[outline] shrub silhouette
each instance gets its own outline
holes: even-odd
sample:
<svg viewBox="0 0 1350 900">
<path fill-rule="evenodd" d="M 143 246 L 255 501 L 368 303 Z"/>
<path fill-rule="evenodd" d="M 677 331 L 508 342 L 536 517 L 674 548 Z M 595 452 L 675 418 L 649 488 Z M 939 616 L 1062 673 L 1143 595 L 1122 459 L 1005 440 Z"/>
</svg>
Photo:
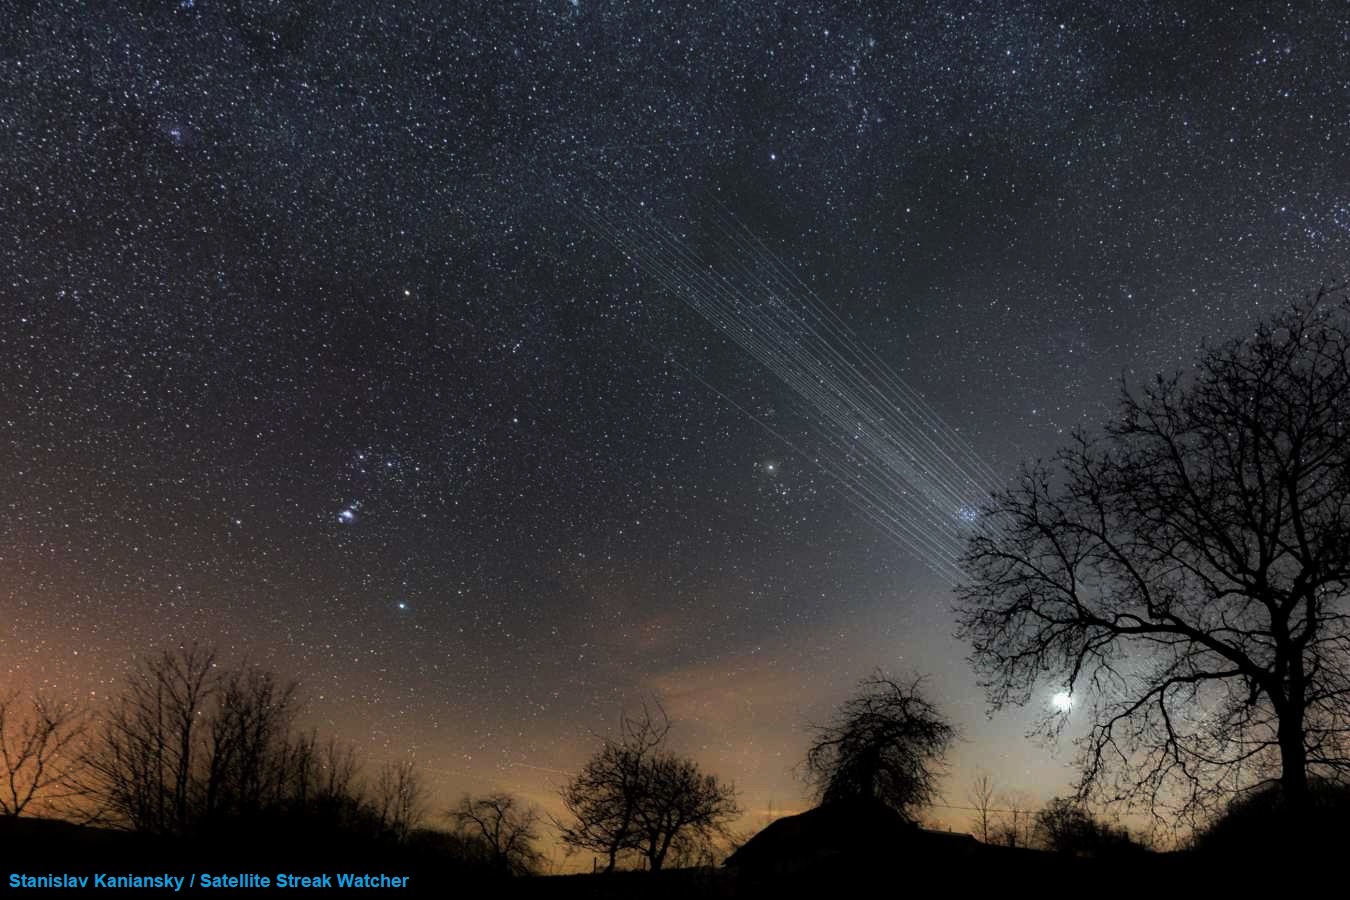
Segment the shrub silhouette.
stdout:
<svg viewBox="0 0 1350 900">
<path fill-rule="evenodd" d="M 1105 858 L 1142 852 L 1149 849 L 1132 836 L 1127 829 L 1100 820 L 1084 807 L 1068 798 L 1054 798 L 1036 814 L 1032 833 L 1042 848 L 1061 854 Z"/>
<path fill-rule="evenodd" d="M 877 672 L 860 683 L 857 692 L 842 705 L 829 725 L 819 726 L 806 758 L 806 774 L 821 804 L 860 799 L 880 801 L 912 822 L 920 810 L 938 798 L 937 788 L 948 750 L 957 737 L 956 729 L 923 694 L 923 678 L 917 675 L 903 682 Z"/>
</svg>

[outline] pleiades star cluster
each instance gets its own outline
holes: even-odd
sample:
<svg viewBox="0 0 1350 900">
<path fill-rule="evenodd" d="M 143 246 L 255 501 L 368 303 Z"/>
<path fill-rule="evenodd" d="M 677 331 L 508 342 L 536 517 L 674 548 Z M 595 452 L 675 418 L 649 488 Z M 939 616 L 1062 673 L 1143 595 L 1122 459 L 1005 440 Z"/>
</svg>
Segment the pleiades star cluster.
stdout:
<svg viewBox="0 0 1350 900">
<path fill-rule="evenodd" d="M 136 658 L 195 639 L 302 681 L 309 724 L 354 742 L 371 763 L 416 756 L 440 801 L 497 786 L 554 809 L 556 787 L 628 704 L 659 695 L 675 723 L 674 743 L 740 787 L 749 824 L 804 802 L 795 774 L 806 733 L 871 668 L 928 671 L 935 698 L 965 730 L 947 803 L 961 805 L 961 778 L 983 768 L 1006 788 L 1044 797 L 1065 785 L 1065 759 L 1020 738 L 1037 709 L 990 719 L 951 630 L 951 582 L 857 511 L 798 441 L 813 437 L 797 395 L 592 227 L 595 211 L 648 216 L 681 244 L 734 262 L 738 251 L 703 213 L 732 215 L 1001 475 L 1110 415 L 1119 382 L 1188 366 L 1201 342 L 1225 339 L 1343 270 L 1350 245 L 1346 8 L 1340 4 L 1168 2 L 691 3 L 159 0 L 90 4 L 0 2 L 0 668 L 7 684 L 104 701 Z"/>
</svg>

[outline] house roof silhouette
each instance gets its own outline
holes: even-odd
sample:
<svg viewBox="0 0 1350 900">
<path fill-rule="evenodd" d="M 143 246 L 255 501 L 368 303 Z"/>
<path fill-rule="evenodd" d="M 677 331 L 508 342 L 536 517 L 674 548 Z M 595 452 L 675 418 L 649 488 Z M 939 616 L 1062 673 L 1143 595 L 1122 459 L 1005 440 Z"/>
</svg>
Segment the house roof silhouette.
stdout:
<svg viewBox="0 0 1350 900">
<path fill-rule="evenodd" d="M 725 866 L 744 871 L 782 872 L 831 865 L 871 865 L 917 855 L 933 861 L 967 856 L 975 852 L 980 844 L 970 835 L 935 831 L 919 827 L 879 801 L 866 798 L 830 802 L 798 815 L 781 818 L 768 825 L 727 858 Z"/>
</svg>

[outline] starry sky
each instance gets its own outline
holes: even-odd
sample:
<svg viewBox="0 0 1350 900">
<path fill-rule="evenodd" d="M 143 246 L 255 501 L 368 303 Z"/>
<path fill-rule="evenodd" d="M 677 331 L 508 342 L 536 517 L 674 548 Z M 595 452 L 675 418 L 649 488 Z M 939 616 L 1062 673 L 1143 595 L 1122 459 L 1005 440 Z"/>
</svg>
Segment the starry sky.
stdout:
<svg viewBox="0 0 1350 900">
<path fill-rule="evenodd" d="M 499 786 L 545 806 L 625 705 L 658 695 L 675 721 L 675 744 L 739 786 L 749 821 L 805 803 L 796 765 L 807 735 L 870 669 L 929 672 L 932 694 L 964 731 L 945 802 L 958 808 L 976 771 L 1037 799 L 1064 789 L 1069 758 L 1021 738 L 1039 709 L 988 717 L 953 630 L 951 581 L 858 513 L 834 480 L 780 438 L 813 435 L 799 397 L 590 226 L 578 209 L 641 210 L 692 246 L 735 254 L 699 212 L 712 203 L 737 218 L 1002 476 L 1108 415 L 1119 381 L 1186 366 L 1201 341 L 1225 339 L 1343 269 L 1350 238 L 1349 85 L 1342 70 L 1350 13 L 1343 4 L 1166 2 L 697 3 L 157 0 L 94 4 L 7 0 L 0 2 L 0 667 L 8 682 L 106 698 L 135 657 L 195 639 L 302 680 L 311 724 L 353 741 L 372 763 L 415 755 L 440 801 Z M 934 813 L 959 827 L 959 808 Z"/>
</svg>

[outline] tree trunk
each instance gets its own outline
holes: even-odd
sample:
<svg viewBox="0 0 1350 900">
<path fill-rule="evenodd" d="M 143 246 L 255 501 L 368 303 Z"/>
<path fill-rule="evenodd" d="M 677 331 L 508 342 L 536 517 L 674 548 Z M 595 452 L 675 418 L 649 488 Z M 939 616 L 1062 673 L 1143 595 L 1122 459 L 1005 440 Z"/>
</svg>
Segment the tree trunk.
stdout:
<svg viewBox="0 0 1350 900">
<path fill-rule="evenodd" d="M 680 828 L 677 826 L 666 832 L 663 838 L 657 862 L 659 868 L 664 866 L 664 861 L 668 855 L 674 839 Z"/>
<path fill-rule="evenodd" d="M 869 746 L 864 753 L 861 769 L 863 782 L 861 789 L 863 798 L 869 800 L 875 799 L 877 795 L 877 780 L 880 769 L 880 757 L 879 748 L 875 746 Z"/>
<path fill-rule="evenodd" d="M 1288 809 L 1296 816 L 1301 816 L 1306 810 L 1310 802 L 1305 739 L 1303 724 L 1304 712 L 1301 706 L 1291 703 L 1281 716 L 1278 731 L 1278 739 L 1281 755 L 1281 784 Z"/>
<path fill-rule="evenodd" d="M 670 836 L 666 836 L 659 846 L 653 845 L 652 852 L 649 857 L 651 872 L 660 871 L 663 867 L 666 856 L 668 852 L 671 841 Z"/>
</svg>

